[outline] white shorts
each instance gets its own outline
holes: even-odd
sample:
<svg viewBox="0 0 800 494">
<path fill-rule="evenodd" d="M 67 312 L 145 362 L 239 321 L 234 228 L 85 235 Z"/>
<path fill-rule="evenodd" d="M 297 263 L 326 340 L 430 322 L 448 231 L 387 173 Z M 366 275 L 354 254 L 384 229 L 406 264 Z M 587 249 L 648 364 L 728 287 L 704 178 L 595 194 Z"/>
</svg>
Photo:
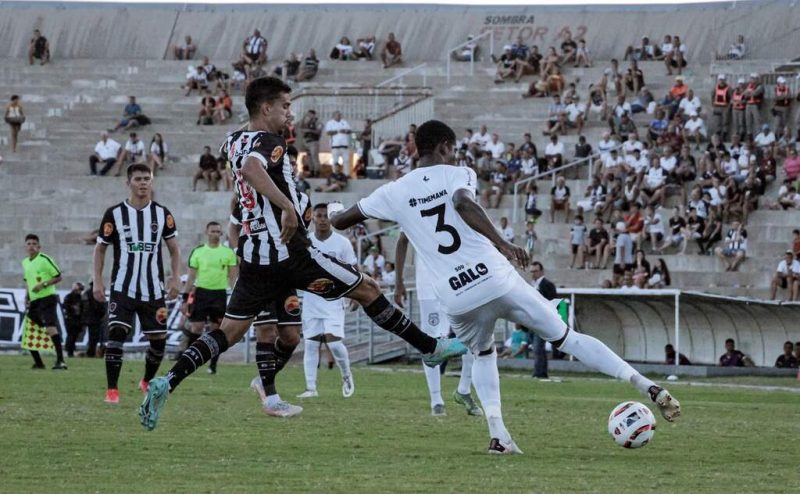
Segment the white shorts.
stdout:
<svg viewBox="0 0 800 494">
<path fill-rule="evenodd" d="M 444 308 L 440 304 L 438 300 L 434 299 L 419 299 L 419 304 L 421 328 L 423 332 L 432 337 L 437 338 L 447 336 L 450 328 Z"/>
<path fill-rule="evenodd" d="M 545 341 L 555 341 L 565 337 L 567 326 L 560 317 L 556 308 L 518 274 L 509 281 L 514 287 L 504 295 L 488 302 L 466 313 L 449 316 L 451 326 L 457 337 L 474 353 L 478 353 L 493 348 L 495 322 L 499 319 L 504 319 L 521 325 L 532 330 Z"/>
<path fill-rule="evenodd" d="M 310 319 L 304 319 L 302 329 L 304 339 L 308 339 L 325 334 L 329 334 L 344 339 L 344 318 L 339 319 L 335 318 L 321 319 L 323 318 L 314 318 Z"/>
</svg>

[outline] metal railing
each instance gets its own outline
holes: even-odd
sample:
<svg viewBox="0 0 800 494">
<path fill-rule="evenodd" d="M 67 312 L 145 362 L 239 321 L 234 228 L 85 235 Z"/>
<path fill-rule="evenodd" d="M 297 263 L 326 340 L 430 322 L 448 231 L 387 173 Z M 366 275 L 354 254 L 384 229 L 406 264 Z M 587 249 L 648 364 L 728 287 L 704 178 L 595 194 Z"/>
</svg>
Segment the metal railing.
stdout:
<svg viewBox="0 0 800 494">
<path fill-rule="evenodd" d="M 578 159 L 556 168 L 542 172 L 527 178 L 518 181 L 514 183 L 513 202 L 512 223 L 516 224 L 518 217 L 518 213 L 520 206 L 518 202 L 519 190 L 521 186 L 533 181 L 552 175 L 553 184 L 555 184 L 557 174 L 565 170 L 573 168 L 588 162 L 588 174 L 590 179 L 593 175 L 594 160 L 602 156 L 605 152 L 609 152 L 613 149 L 620 149 L 622 145 L 618 145 L 606 151 L 599 151 L 587 157 Z"/>
<path fill-rule="evenodd" d="M 451 78 L 451 65 L 453 53 L 470 44 L 475 44 L 477 48 L 473 51 L 469 61 L 470 67 L 470 76 L 474 75 L 475 52 L 478 47 L 478 41 L 484 38 L 488 37 L 490 41 L 490 45 L 489 58 L 494 52 L 494 40 L 493 31 L 487 31 L 459 45 L 447 51 L 446 68 L 447 82 L 449 85 Z"/>
<path fill-rule="evenodd" d="M 398 85 L 402 85 L 404 78 L 413 74 L 421 73 L 422 79 L 422 87 L 427 87 L 427 63 L 423 63 L 379 83 L 374 86 L 377 88 L 386 87 L 395 82 L 396 80 Z"/>
<path fill-rule="evenodd" d="M 375 120 L 372 125 L 372 143 L 378 145 L 384 140 L 405 135 L 408 129 L 411 124 L 420 124 L 434 117 L 434 99 L 430 96 L 423 96 Z"/>
</svg>

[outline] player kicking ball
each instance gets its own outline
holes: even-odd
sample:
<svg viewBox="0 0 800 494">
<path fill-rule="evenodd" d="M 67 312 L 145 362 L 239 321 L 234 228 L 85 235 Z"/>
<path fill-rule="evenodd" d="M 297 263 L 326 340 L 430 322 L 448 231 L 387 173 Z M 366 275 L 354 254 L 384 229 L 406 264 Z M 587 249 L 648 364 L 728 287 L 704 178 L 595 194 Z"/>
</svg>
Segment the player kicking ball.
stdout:
<svg viewBox="0 0 800 494">
<path fill-rule="evenodd" d="M 417 256 L 415 263 L 415 272 L 416 294 L 418 302 L 422 330 L 434 337 L 441 337 L 446 336 L 450 333 L 449 322 L 443 309 L 436 296 L 430 270 L 424 266 L 423 261 Z M 454 401 L 458 404 L 464 406 L 469 415 L 482 416 L 483 412 L 473 399 L 470 392 L 474 359 L 473 355 L 469 352 L 462 356 L 462 365 L 458 387 L 453 394 Z M 423 368 L 430 395 L 431 411 L 432 416 L 446 416 L 445 406 L 441 391 L 441 366 L 431 367 L 423 364 Z M 398 239 L 395 252 L 395 270 L 396 274 L 395 297 L 395 302 L 402 307 L 406 292 L 404 282 L 404 268 L 408 244 L 408 238 L 402 232 Z"/>
<path fill-rule="evenodd" d="M 346 296 L 361 304 L 366 314 L 381 328 L 399 336 L 421 352 L 429 365 L 436 365 L 449 358 L 464 354 L 467 348 L 457 339 L 435 339 L 425 334 L 382 294 L 378 284 L 349 265 L 332 258 L 312 246 L 305 229 L 300 224 L 302 212 L 299 205 L 283 133 L 292 121 L 290 87 L 275 77 L 257 78 L 246 87 L 245 103 L 249 116 L 248 128 L 230 133 L 222 147 L 231 165 L 238 199 L 242 212 L 242 232 L 237 251 L 241 261 L 238 279 L 231 296 L 220 328 L 204 334 L 184 352 L 166 376 L 153 379 L 139 413 L 142 425 L 149 430 L 155 429 L 168 396 L 186 378 L 207 362 L 240 340 L 257 314 L 270 304 L 285 300 L 288 291 L 298 289 L 314 293 L 328 300 L 335 300 Z"/>
<path fill-rule="evenodd" d="M 437 295 L 447 312 L 453 330 L 475 355 L 473 382 L 487 418 L 491 438 L 488 450 L 491 454 L 522 454 L 502 420 L 499 380 L 494 341 L 494 327 L 497 319 L 506 319 L 532 329 L 556 348 L 573 355 L 586 365 L 605 374 L 630 382 L 657 405 L 666 420 L 673 421 L 680 415 L 680 405 L 667 391 L 640 374 L 599 340 L 571 329 L 562 320 L 553 306 L 520 276 L 507 258 L 524 267 L 529 260 L 526 250 L 503 239 L 484 210 L 475 200 L 477 177 L 471 168 L 454 166 L 455 133 L 444 123 L 432 119 L 419 127 L 415 139 L 420 158 L 418 168 L 394 182 L 384 185 L 349 209 L 334 216 L 331 221 L 335 228 L 344 229 L 370 218 L 397 222 L 431 273 Z"/>
</svg>

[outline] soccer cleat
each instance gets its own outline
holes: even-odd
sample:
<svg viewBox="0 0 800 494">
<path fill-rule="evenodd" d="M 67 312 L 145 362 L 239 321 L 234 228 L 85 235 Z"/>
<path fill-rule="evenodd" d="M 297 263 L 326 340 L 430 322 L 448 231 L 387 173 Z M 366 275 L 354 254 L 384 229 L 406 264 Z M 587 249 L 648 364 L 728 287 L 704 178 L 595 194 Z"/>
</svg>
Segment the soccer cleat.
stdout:
<svg viewBox="0 0 800 494">
<path fill-rule="evenodd" d="M 144 380 L 145 379 L 141 379 L 138 385 L 139 388 L 142 393 L 146 395 L 148 390 L 149 382 Z"/>
<path fill-rule="evenodd" d="M 34 363 L 31 368 L 35 370 L 40 369 L 46 369 L 46 366 L 43 364 L 39 365 L 39 364 Z"/>
<path fill-rule="evenodd" d="M 169 381 L 164 377 L 159 377 L 149 381 L 148 391 L 140 408 L 139 413 L 141 423 L 147 430 L 151 431 L 156 428 L 161 410 L 165 405 L 169 392 Z"/>
<path fill-rule="evenodd" d="M 444 404 L 437 404 L 432 407 L 431 415 L 435 417 L 439 417 L 447 415 Z"/>
<path fill-rule="evenodd" d="M 286 418 L 298 415 L 303 412 L 303 408 L 299 406 L 290 404 L 287 402 L 282 400 L 269 407 L 264 401 L 264 412 L 270 416 Z"/>
<path fill-rule="evenodd" d="M 207 373 L 211 375 L 215 375 L 217 372 L 215 368 L 208 367 L 210 368 L 207 369 Z"/>
<path fill-rule="evenodd" d="M 260 402 L 263 403 L 266 397 L 260 377 L 257 376 L 252 379 L 250 384 L 250 388 L 259 395 Z"/>
<path fill-rule="evenodd" d="M 311 390 L 307 389 L 302 393 L 298 395 L 297 394 L 297 398 L 303 398 L 301 399 L 310 398 L 314 398 L 319 396 L 317 390 Z"/>
<path fill-rule="evenodd" d="M 458 338 L 441 338 L 437 340 L 435 351 L 430 354 L 423 355 L 422 359 L 425 365 L 429 367 L 434 367 L 443 363 L 450 358 L 456 357 L 464 354 L 468 351 L 466 347 Z"/>
<path fill-rule="evenodd" d="M 648 391 L 650 398 L 657 406 L 665 420 L 672 422 L 681 415 L 680 404 L 678 400 L 673 397 L 667 390 L 657 386 L 651 386 Z"/>
<path fill-rule="evenodd" d="M 352 375 L 349 375 L 342 378 L 342 393 L 345 398 L 349 398 L 353 395 L 355 390 L 354 383 Z"/>
<path fill-rule="evenodd" d="M 504 455 L 523 454 L 522 450 L 512 441 L 505 443 L 496 438 L 492 438 L 489 445 L 488 450 L 488 454 L 499 455 Z"/>
<path fill-rule="evenodd" d="M 463 405 L 467 411 L 468 415 L 475 416 L 483 416 L 483 411 L 474 401 L 471 394 L 461 394 L 456 390 L 453 394 L 454 401 L 458 404 Z"/>
<path fill-rule="evenodd" d="M 62 361 L 57 361 L 52 368 L 52 370 L 67 370 L 67 365 Z"/>
<path fill-rule="evenodd" d="M 118 389 L 107 389 L 104 402 L 112 404 L 118 404 L 119 402 L 119 393 Z"/>
</svg>

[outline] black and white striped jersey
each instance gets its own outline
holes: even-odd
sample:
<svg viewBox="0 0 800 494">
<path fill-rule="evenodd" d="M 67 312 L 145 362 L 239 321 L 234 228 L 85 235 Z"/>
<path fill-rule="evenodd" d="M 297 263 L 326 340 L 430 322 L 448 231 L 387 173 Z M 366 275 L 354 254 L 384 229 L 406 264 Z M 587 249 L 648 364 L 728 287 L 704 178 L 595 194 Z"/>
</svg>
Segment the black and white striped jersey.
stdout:
<svg viewBox="0 0 800 494">
<path fill-rule="evenodd" d="M 301 212 L 302 224 L 307 230 L 310 225 L 313 215 L 313 210 L 310 201 L 310 197 L 306 194 L 302 192 L 297 192 L 299 209 L 298 212 Z M 241 206 L 237 203 L 234 207 L 229 219 L 229 222 L 240 227 L 242 223 Z"/>
<path fill-rule="evenodd" d="M 306 250 L 311 244 L 302 218 L 304 211 L 301 206 L 293 178 L 291 165 L 286 152 L 286 142 L 281 136 L 261 131 L 236 131 L 228 135 L 220 150 L 229 160 L 235 181 L 238 204 L 241 211 L 241 235 L 237 253 L 245 262 L 263 265 L 274 264 L 289 258 L 292 251 Z M 299 228 L 286 246 L 280 239 L 281 223 L 281 209 L 270 203 L 267 197 L 258 193 L 242 178 L 241 171 L 246 161 L 251 156 L 259 161 L 279 190 L 293 202 L 298 218 Z"/>
<path fill-rule="evenodd" d="M 117 292 L 136 300 L 145 301 L 164 299 L 164 275 L 161 251 L 162 241 L 176 236 L 177 232 L 174 218 L 168 209 L 153 201 L 140 210 L 133 207 L 126 200 L 106 210 L 101 223 L 97 239 L 98 243 L 114 246 L 114 261 L 110 288 L 112 293 Z"/>
</svg>

